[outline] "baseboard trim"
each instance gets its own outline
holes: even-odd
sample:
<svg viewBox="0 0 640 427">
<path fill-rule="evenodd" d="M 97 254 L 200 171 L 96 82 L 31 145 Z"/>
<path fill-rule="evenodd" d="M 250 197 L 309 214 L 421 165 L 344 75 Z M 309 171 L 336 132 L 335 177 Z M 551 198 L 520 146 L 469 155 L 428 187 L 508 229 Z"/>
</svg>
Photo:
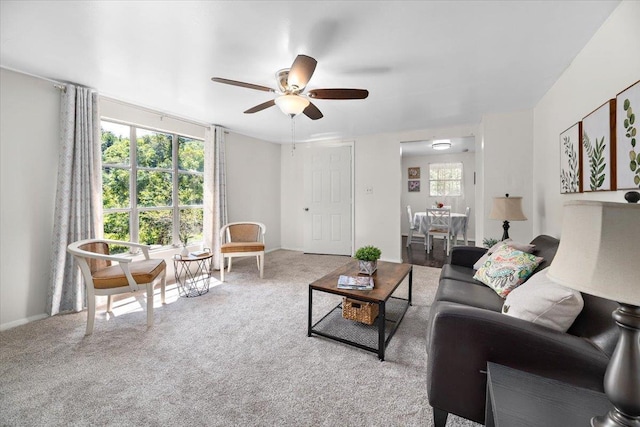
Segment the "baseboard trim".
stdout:
<svg viewBox="0 0 640 427">
<path fill-rule="evenodd" d="M 0 324 L 0 331 L 11 329 L 15 327 L 23 325 L 34 321 L 41 320 L 45 318 L 49 317 L 46 313 L 40 314 L 17 320 Z"/>
</svg>

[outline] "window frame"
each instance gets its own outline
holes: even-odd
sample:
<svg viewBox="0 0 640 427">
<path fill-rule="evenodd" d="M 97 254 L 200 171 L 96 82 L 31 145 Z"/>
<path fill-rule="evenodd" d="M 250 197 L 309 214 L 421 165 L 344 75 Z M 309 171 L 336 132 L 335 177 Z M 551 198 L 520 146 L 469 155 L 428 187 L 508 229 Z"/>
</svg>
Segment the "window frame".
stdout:
<svg viewBox="0 0 640 427">
<path fill-rule="evenodd" d="M 439 162 L 429 163 L 428 168 L 429 193 L 429 197 L 464 197 L 464 163 L 460 161 L 451 161 L 449 162 Z M 457 169 L 461 170 L 460 171 L 460 179 L 432 179 L 431 176 L 432 167 L 440 169 L 448 169 L 443 165 L 458 165 Z M 459 182 L 460 191 L 459 194 L 432 194 L 432 182 Z M 447 167 L 451 170 L 456 169 L 455 167 Z"/>
<path fill-rule="evenodd" d="M 202 204 L 181 205 L 179 197 L 179 179 L 180 175 L 202 176 L 204 181 L 204 171 L 179 170 L 179 138 L 183 138 L 202 142 L 204 152 L 204 139 L 169 131 L 165 131 L 142 125 L 138 125 L 125 121 L 100 117 L 101 130 L 103 122 L 111 123 L 129 127 L 129 164 L 102 163 L 102 173 L 107 168 L 125 170 L 129 172 L 129 207 L 123 208 L 106 208 L 102 207 L 103 215 L 114 213 L 129 213 L 129 229 L 130 241 L 139 242 L 139 216 L 141 212 L 172 210 L 172 242 L 168 245 L 152 244 L 151 250 L 157 250 L 170 249 L 182 246 L 180 239 L 180 211 L 184 209 L 204 209 L 204 200 Z M 171 136 L 172 168 L 154 168 L 146 166 L 139 166 L 137 160 L 137 128 L 146 131 Z M 137 179 L 139 171 L 146 171 L 166 173 L 170 173 L 172 185 L 171 196 L 172 206 L 153 206 L 139 207 L 137 201 Z M 202 243 L 202 241 L 189 242 L 189 245 Z M 104 183 L 102 183 L 102 193 L 104 194 Z M 204 199 L 204 186 L 202 197 Z"/>
</svg>

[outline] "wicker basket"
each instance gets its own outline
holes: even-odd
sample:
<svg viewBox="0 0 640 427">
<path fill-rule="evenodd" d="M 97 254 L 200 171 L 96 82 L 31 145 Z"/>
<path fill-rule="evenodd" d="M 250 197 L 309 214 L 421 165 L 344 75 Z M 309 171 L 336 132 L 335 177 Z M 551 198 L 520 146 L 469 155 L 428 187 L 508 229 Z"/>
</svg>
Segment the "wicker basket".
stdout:
<svg viewBox="0 0 640 427">
<path fill-rule="evenodd" d="M 378 309 L 378 304 L 349 299 L 345 297 L 342 303 L 342 314 L 343 318 L 360 322 L 368 325 L 372 325 L 378 315 L 379 307 Z"/>
</svg>

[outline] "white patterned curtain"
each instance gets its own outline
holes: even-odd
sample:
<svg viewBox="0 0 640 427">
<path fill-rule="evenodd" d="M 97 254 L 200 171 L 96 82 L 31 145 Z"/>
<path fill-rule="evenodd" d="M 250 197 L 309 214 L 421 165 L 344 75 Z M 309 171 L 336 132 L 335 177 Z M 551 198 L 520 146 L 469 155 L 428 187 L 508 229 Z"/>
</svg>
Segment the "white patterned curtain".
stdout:
<svg viewBox="0 0 640 427">
<path fill-rule="evenodd" d="M 101 149 L 100 128 L 98 109 L 98 94 L 92 89 L 67 84 L 61 99 L 60 148 L 52 248 L 51 277 L 47 303 L 47 314 L 52 315 L 67 311 L 81 311 L 85 305 L 85 292 L 80 272 L 74 263 L 73 256 L 67 253 L 67 246 L 71 243 L 82 239 L 102 237 Z"/>
<path fill-rule="evenodd" d="M 219 270 L 221 261 L 219 254 L 220 247 L 219 234 L 220 228 L 227 223 L 226 178 L 225 139 L 225 129 L 219 126 L 211 126 L 205 133 L 205 144 L 204 149 L 205 153 L 204 170 L 204 219 L 203 230 L 205 247 L 211 248 L 213 255 L 213 268 Z"/>
</svg>

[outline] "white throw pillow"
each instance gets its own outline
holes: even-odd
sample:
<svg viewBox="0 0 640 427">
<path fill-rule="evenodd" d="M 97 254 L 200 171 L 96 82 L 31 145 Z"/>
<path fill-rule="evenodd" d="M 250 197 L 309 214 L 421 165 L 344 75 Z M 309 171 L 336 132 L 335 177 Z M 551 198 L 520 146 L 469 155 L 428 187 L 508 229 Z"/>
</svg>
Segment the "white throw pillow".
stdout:
<svg viewBox="0 0 640 427">
<path fill-rule="evenodd" d="M 581 293 L 553 282 L 547 275 L 548 268 L 535 274 L 520 286 L 512 290 L 507 296 L 503 305 L 502 313 L 507 315 L 525 320 L 563 332 L 567 331 L 581 311 L 584 304 Z"/>
<path fill-rule="evenodd" d="M 509 238 L 503 241 L 501 241 L 492 246 L 474 265 L 473 268 L 475 270 L 479 270 L 489 257 L 492 254 L 500 248 L 505 244 L 523 252 L 527 253 L 531 253 L 535 250 L 535 245 L 524 243 L 516 242 Z"/>
</svg>

